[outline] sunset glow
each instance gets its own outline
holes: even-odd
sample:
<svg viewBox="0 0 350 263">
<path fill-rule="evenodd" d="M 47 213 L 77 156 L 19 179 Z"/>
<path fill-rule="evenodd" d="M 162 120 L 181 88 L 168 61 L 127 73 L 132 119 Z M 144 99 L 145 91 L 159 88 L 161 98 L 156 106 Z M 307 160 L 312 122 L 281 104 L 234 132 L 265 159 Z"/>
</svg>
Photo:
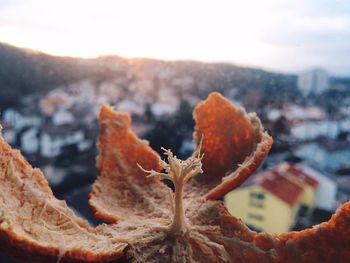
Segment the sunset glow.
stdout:
<svg viewBox="0 0 350 263">
<path fill-rule="evenodd" d="M 350 20 L 341 16 L 336 19 L 325 17 L 310 17 L 310 4 L 299 4 L 294 10 L 291 3 L 279 4 L 277 0 L 261 1 L 231 1 L 227 0 L 217 1 L 170 1 L 162 0 L 140 1 L 114 1 L 110 0 L 98 1 L 69 0 L 55 1 L 33 0 L 7 1 L 0 5 L 0 41 L 23 47 L 27 47 L 58 55 L 93 57 L 100 55 L 113 54 L 130 57 L 148 57 L 166 59 L 191 59 L 207 61 L 223 61 L 282 70 L 297 70 L 307 67 L 324 65 L 334 70 L 341 70 L 337 63 L 330 64 L 322 51 L 312 56 L 308 50 L 314 45 L 298 34 L 298 30 L 310 31 L 325 30 L 341 33 L 350 25 Z M 304 56 L 310 56 L 307 60 Z"/>
</svg>

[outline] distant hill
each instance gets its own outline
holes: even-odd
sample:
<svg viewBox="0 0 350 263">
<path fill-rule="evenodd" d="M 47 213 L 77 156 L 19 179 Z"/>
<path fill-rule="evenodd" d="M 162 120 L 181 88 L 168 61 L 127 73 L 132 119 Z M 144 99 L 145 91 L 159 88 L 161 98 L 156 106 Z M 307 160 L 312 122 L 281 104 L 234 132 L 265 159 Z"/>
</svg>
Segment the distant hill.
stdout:
<svg viewBox="0 0 350 263">
<path fill-rule="evenodd" d="M 87 78 L 96 80 L 109 78 L 114 75 L 120 73 L 120 69 L 114 66 L 110 62 L 111 58 L 84 59 L 76 58 L 51 56 L 46 54 L 25 49 L 15 47 L 5 44 L 0 43 L 0 105 L 4 107 L 16 104 L 21 96 L 28 94 L 44 92 L 60 85 L 64 85 Z M 116 57 L 112 57 L 115 64 L 120 63 L 124 63 L 123 59 Z"/>
<path fill-rule="evenodd" d="M 248 91 L 255 90 L 264 95 L 267 100 L 278 93 L 278 99 L 283 101 L 296 96 L 296 76 L 267 72 L 263 70 L 243 67 L 225 63 L 205 63 L 190 61 L 164 61 L 149 59 L 127 59 L 115 56 L 110 56 L 88 59 L 54 56 L 31 50 L 14 47 L 10 45 L 0 43 L 0 107 L 6 107 L 15 105 L 23 95 L 46 92 L 56 87 L 87 79 L 98 82 L 116 78 L 121 75 L 127 76 L 132 80 L 148 77 L 156 83 L 159 78 L 155 72 L 167 72 L 175 77 L 190 76 L 194 81 L 193 91 L 205 95 L 212 90 L 217 90 L 224 93 L 233 88 L 238 90 L 238 96 L 244 97 Z"/>
</svg>

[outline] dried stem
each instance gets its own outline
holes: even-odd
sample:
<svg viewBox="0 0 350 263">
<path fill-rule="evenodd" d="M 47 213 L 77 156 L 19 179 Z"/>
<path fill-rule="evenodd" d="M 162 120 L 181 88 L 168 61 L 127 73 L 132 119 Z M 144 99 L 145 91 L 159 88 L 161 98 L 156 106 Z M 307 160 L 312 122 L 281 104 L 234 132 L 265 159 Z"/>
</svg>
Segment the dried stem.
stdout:
<svg viewBox="0 0 350 263">
<path fill-rule="evenodd" d="M 170 229 L 171 233 L 181 234 L 186 232 L 187 227 L 184 208 L 183 204 L 183 200 L 184 184 L 193 177 L 198 174 L 203 173 L 202 168 L 202 162 L 203 154 L 200 153 L 201 143 L 197 149 L 193 154 L 193 155 L 186 160 L 181 160 L 175 157 L 171 151 L 163 148 L 162 149 L 167 157 L 168 163 L 160 160 L 160 164 L 163 168 L 165 172 L 159 172 L 152 170 L 145 170 L 139 165 L 140 169 L 145 172 L 149 174 L 148 177 L 157 177 L 161 179 L 167 179 L 172 181 L 174 185 L 175 189 L 175 193 L 172 198 L 173 198 L 174 208 L 174 215 L 173 222 Z"/>
</svg>

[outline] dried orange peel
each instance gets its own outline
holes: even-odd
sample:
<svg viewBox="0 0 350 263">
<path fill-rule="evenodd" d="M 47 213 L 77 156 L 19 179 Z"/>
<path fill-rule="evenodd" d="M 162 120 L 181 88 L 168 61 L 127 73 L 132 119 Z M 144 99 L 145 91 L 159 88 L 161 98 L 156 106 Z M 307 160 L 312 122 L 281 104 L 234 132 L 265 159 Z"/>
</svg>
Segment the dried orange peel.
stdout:
<svg viewBox="0 0 350 263">
<path fill-rule="evenodd" d="M 16 150 L 12 149 L 0 138 L 0 194 L 0 220 L 0 251 L 19 256 L 15 251 L 20 250 L 23 262 L 69 262 L 107 262 L 125 256 L 124 260 L 132 262 L 303 262 L 350 262 L 350 202 L 341 206 L 329 221 L 307 230 L 276 235 L 254 232 L 248 229 L 241 220 L 230 215 L 222 202 L 215 200 L 241 184 L 256 168 L 264 158 L 271 146 L 273 140 L 264 131 L 259 119 L 253 114 L 248 114 L 242 109 L 236 107 L 218 93 L 211 93 L 207 100 L 198 105 L 194 114 L 196 124 L 194 136 L 198 146 L 194 154 L 188 159 L 183 161 L 176 158 L 170 150 L 166 150 L 167 162 L 163 161 L 149 146 L 131 131 L 131 119 L 128 114 L 116 112 L 109 106 L 103 106 L 99 116 L 101 127 L 99 142 L 100 154 L 97 159 L 99 174 L 89 197 L 89 203 L 96 217 L 112 224 L 103 224 L 93 228 L 70 212 L 66 204 L 55 199 L 40 171 L 31 167 Z M 176 189 L 174 193 L 161 183 L 162 177 L 173 181 Z"/>
<path fill-rule="evenodd" d="M 198 145 L 202 137 L 202 152 L 204 153 L 203 164 L 204 176 L 194 178 L 187 186 L 188 191 L 192 196 L 197 195 L 202 195 L 209 199 L 214 200 L 219 198 L 240 185 L 252 174 L 266 156 L 272 145 L 272 139 L 264 130 L 260 121 L 254 113 L 248 115 L 243 108 L 238 108 L 218 93 L 211 93 L 206 101 L 204 101 L 197 106 L 194 112 L 194 118 L 196 122 L 194 137 Z"/>
<path fill-rule="evenodd" d="M 98 146 L 100 150 L 100 154 L 97 158 L 97 168 L 99 172 L 99 176 L 93 186 L 89 199 L 89 203 L 94 212 L 95 216 L 107 222 L 115 222 L 122 219 L 127 219 L 133 217 L 141 217 L 147 214 L 147 218 L 155 218 L 162 217 L 167 218 L 170 214 L 170 206 L 169 189 L 156 178 L 146 178 L 145 174 L 138 168 L 137 163 L 148 169 L 153 169 L 160 170 L 160 159 L 157 153 L 152 150 L 145 141 L 138 139 L 134 133 L 130 131 L 131 119 L 128 114 L 116 112 L 109 106 L 103 106 L 100 111 L 99 118 L 101 124 L 99 141 Z"/>
<path fill-rule="evenodd" d="M 100 234 L 85 221 L 75 216 L 65 203 L 55 198 L 45 178 L 40 170 L 32 168 L 30 164 L 25 160 L 18 150 L 13 150 L 0 136 L 0 248 L 0 252 L 13 256 L 27 263 L 50 262 L 104 262 L 120 258 L 127 243 L 111 243 L 109 239 Z"/>
</svg>

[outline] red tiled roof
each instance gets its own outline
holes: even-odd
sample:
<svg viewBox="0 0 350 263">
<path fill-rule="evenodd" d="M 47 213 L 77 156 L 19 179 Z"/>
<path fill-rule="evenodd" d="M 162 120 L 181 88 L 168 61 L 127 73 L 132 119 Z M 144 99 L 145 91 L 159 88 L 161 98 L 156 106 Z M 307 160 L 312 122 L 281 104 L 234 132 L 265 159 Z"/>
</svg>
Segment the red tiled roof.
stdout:
<svg viewBox="0 0 350 263">
<path fill-rule="evenodd" d="M 303 171 L 296 166 L 294 165 L 289 165 L 287 172 L 301 180 L 309 185 L 314 188 L 316 188 L 319 184 L 319 182 L 315 179 L 308 175 Z"/>
<path fill-rule="evenodd" d="M 286 177 L 282 176 L 275 170 L 270 170 L 256 176 L 256 183 L 272 194 L 279 198 L 288 204 L 293 207 L 297 202 L 300 195 L 302 194 L 303 190 L 301 187 L 287 179 Z"/>
</svg>

